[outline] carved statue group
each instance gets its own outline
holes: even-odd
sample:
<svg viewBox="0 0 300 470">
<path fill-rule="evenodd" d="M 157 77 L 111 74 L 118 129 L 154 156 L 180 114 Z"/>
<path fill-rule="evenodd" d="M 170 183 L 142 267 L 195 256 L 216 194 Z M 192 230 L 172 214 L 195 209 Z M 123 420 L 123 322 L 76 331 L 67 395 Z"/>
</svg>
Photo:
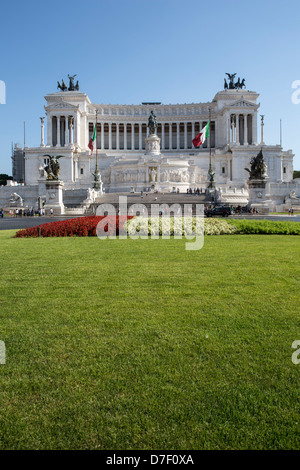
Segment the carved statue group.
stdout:
<svg viewBox="0 0 300 470">
<path fill-rule="evenodd" d="M 186 170 L 169 170 L 163 167 L 159 173 L 157 167 L 149 167 L 148 172 L 148 180 L 150 183 L 161 182 L 190 182 L 190 173 Z M 146 183 L 146 174 L 145 170 L 138 170 L 140 171 L 126 169 L 128 170 L 118 170 L 112 173 L 111 182 L 116 183 L 142 182 Z"/>
<path fill-rule="evenodd" d="M 60 166 L 58 160 L 60 158 L 62 158 L 62 156 L 55 156 L 45 155 L 43 156 L 49 158 L 49 163 L 44 166 L 44 169 L 47 175 L 47 180 L 59 180 L 59 174 Z"/>
<path fill-rule="evenodd" d="M 71 77 L 68 73 L 69 82 L 69 86 L 68 88 L 63 79 L 61 83 L 58 80 L 57 84 L 57 88 L 63 91 L 67 91 L 65 90 L 72 91 L 79 91 L 79 84 L 78 79 L 75 85 L 74 84 L 74 79 L 76 76 L 76 74 L 72 76 Z"/>
<path fill-rule="evenodd" d="M 236 74 L 237 73 L 232 74 L 226 73 L 226 74 L 228 77 L 228 83 L 225 77 L 224 82 L 224 89 L 242 89 L 247 86 L 245 84 L 245 79 L 240 80 L 240 76 L 236 82 L 234 82 L 234 81 Z"/>
<path fill-rule="evenodd" d="M 9 201 L 11 205 L 17 205 L 22 207 L 23 205 L 23 198 L 15 192 L 10 195 L 10 199 Z"/>
<path fill-rule="evenodd" d="M 267 175 L 267 167 L 263 156 L 262 149 L 261 149 L 257 156 L 252 158 L 250 161 L 250 169 L 246 168 L 245 169 L 249 174 L 249 180 L 258 179 L 265 179 Z"/>
</svg>

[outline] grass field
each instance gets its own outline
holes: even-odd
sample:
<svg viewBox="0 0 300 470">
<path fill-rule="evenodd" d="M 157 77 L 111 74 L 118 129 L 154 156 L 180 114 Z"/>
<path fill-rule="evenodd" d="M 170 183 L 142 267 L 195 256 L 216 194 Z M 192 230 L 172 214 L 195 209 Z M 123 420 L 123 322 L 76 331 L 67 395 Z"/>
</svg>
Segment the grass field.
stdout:
<svg viewBox="0 0 300 470">
<path fill-rule="evenodd" d="M 206 237 L 203 250 L 185 251 L 185 240 L 100 240 L 93 238 L 12 239 L 12 232 L 0 232 L 1 262 L 0 285 L 1 289 L 0 340 L 6 341 L 7 363 L 0 366 L 0 449 L 158 449 L 162 450 L 203 449 L 299 449 L 299 385 L 300 367 L 292 363 L 292 342 L 300 337 L 299 294 L 300 258 L 298 237 L 274 235 L 239 235 Z"/>
</svg>

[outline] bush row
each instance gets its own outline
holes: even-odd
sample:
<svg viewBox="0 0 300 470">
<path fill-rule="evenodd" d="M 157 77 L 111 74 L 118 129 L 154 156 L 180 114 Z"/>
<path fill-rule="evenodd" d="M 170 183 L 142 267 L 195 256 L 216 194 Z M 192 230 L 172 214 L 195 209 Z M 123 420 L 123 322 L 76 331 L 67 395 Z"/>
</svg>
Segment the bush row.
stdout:
<svg viewBox="0 0 300 470">
<path fill-rule="evenodd" d="M 300 235 L 300 222 L 277 221 L 265 220 L 267 219 L 259 220 L 252 220 L 244 219 L 240 220 L 232 219 L 227 221 L 229 222 L 227 223 L 237 228 L 237 233 L 244 234 L 271 234 L 294 235 Z"/>
<path fill-rule="evenodd" d="M 172 218 L 156 217 L 153 218 L 125 216 L 107 217 L 101 216 L 88 216 L 53 222 L 17 231 L 15 238 L 37 237 L 96 236 L 98 223 L 104 219 L 108 223 L 103 222 L 104 232 L 108 235 L 119 235 L 119 229 L 127 223 L 127 231 L 128 235 L 140 235 L 144 236 L 161 235 L 181 236 L 195 234 L 216 235 L 229 234 L 269 234 L 300 235 L 300 223 L 296 222 L 274 221 L 263 220 L 259 221 L 246 219 L 242 220 L 231 219 L 226 221 L 221 219 L 198 219 L 198 223 L 195 217 L 178 218 L 176 217 Z"/>
</svg>

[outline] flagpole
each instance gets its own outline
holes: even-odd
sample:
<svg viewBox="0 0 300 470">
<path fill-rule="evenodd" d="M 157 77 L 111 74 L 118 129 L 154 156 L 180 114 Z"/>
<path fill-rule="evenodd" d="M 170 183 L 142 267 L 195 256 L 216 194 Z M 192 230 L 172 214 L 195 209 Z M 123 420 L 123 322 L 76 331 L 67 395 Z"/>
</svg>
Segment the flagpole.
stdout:
<svg viewBox="0 0 300 470">
<path fill-rule="evenodd" d="M 98 191 L 101 191 L 102 193 L 102 184 L 100 172 L 98 166 L 98 161 L 97 142 L 97 119 L 98 111 L 96 108 L 96 122 L 94 131 L 96 138 L 95 137 L 96 151 L 96 162 L 95 173 L 93 174 L 94 178 L 94 184 L 93 188 Z"/>
<path fill-rule="evenodd" d="M 96 125 L 95 123 L 96 129 L 96 143 L 95 141 L 96 145 L 96 168 L 95 170 L 97 173 L 98 169 L 98 160 L 97 145 L 97 121 L 98 111 L 96 108 Z"/>
<path fill-rule="evenodd" d="M 209 169 L 208 173 L 209 181 L 208 187 L 209 189 L 213 189 L 215 187 L 214 176 L 214 172 L 212 171 L 212 167 L 211 142 L 211 108 L 209 108 L 209 148 L 210 146 L 209 155 Z"/>
<path fill-rule="evenodd" d="M 211 168 L 211 108 L 209 108 L 209 130 L 210 146 L 210 170 Z"/>
</svg>

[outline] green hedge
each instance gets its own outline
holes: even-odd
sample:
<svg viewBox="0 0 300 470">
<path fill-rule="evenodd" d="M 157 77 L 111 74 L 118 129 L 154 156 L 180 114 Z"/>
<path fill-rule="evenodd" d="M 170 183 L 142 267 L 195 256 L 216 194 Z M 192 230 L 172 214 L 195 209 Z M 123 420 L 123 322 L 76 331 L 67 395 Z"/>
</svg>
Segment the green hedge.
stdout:
<svg viewBox="0 0 300 470">
<path fill-rule="evenodd" d="M 246 219 L 240 220 L 232 219 L 227 222 L 236 227 L 239 234 L 269 234 L 296 235 L 300 235 L 300 223 L 298 222 L 279 221 L 261 220 L 250 220 Z"/>
<path fill-rule="evenodd" d="M 158 235 L 160 236 L 168 230 L 171 236 L 182 235 L 199 232 L 199 234 L 204 231 L 204 235 L 241 234 L 263 234 L 300 235 L 300 223 L 296 222 L 260 220 L 252 220 L 244 219 L 240 220 L 234 219 L 229 219 L 225 220 L 217 218 L 206 218 L 197 226 L 195 217 L 187 217 L 186 220 L 188 223 L 186 227 L 183 219 L 177 218 L 171 218 L 166 220 L 164 217 L 147 218 L 142 216 L 140 217 L 135 217 L 127 222 L 128 235 L 138 234 L 141 236 Z"/>
</svg>

